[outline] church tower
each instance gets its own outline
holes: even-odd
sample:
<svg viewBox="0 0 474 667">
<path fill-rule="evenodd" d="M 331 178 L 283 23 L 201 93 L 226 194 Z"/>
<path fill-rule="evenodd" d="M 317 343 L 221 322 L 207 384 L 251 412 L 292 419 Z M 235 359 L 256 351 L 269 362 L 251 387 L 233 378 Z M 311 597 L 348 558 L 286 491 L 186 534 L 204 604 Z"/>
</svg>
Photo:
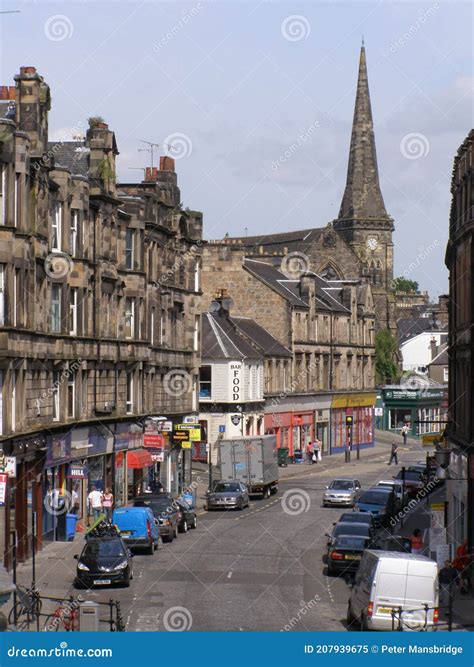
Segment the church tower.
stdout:
<svg viewBox="0 0 474 667">
<path fill-rule="evenodd" d="M 386 210 L 379 182 L 377 159 L 367 72 L 365 48 L 363 42 L 360 54 L 357 90 L 352 129 L 346 185 L 338 217 L 333 224 L 335 230 L 346 240 L 360 260 L 360 274 L 367 277 L 371 282 L 376 306 L 377 324 L 379 328 L 388 327 L 395 331 L 394 310 L 394 296 L 392 292 L 393 270 L 393 248 L 392 233 L 394 229 L 393 221 Z"/>
</svg>

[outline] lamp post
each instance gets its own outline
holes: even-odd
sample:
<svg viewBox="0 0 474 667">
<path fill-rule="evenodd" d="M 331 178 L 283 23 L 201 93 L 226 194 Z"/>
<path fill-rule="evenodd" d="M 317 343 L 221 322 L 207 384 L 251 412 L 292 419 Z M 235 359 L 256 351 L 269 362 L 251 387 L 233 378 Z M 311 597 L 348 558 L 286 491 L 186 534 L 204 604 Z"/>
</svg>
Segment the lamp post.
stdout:
<svg viewBox="0 0 474 667">
<path fill-rule="evenodd" d="M 351 454 L 353 435 L 353 415 L 347 415 L 346 418 L 347 443 L 346 448 L 346 453 L 345 462 L 350 464 L 351 458 Z M 357 458 L 358 460 L 360 455 L 359 452 L 359 445 L 357 448 Z"/>
</svg>

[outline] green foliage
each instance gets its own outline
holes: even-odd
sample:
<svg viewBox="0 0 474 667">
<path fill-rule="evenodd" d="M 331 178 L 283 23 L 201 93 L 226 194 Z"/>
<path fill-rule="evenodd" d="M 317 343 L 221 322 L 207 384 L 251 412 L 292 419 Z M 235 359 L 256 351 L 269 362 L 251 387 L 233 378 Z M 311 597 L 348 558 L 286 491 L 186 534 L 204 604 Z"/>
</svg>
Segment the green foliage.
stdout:
<svg viewBox="0 0 474 667">
<path fill-rule="evenodd" d="M 103 123 L 105 123 L 105 120 L 100 116 L 93 116 L 88 118 L 89 128 L 93 129 L 94 128 Z"/>
<path fill-rule="evenodd" d="M 389 384 L 398 382 L 400 374 L 399 367 L 397 362 L 398 352 L 398 345 L 396 339 L 389 329 L 382 329 L 376 333 L 375 342 L 375 367 L 377 384 Z"/>
<path fill-rule="evenodd" d="M 418 292 L 419 288 L 419 285 L 417 281 L 411 280 L 402 276 L 393 279 L 393 286 L 395 291 L 407 293 Z"/>
</svg>

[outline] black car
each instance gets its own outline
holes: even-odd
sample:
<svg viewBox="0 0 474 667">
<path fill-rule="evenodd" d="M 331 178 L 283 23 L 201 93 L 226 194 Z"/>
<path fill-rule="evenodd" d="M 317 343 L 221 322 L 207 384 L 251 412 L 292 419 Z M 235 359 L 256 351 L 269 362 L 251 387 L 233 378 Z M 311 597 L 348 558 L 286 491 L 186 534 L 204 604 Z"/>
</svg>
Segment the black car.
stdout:
<svg viewBox="0 0 474 667">
<path fill-rule="evenodd" d="M 351 534 L 351 535 L 340 534 L 334 540 L 329 549 L 327 564 L 327 574 L 330 576 L 340 573 L 345 574 L 352 573 L 357 570 L 364 550 L 370 547 L 371 543 L 370 538 Z"/>
<path fill-rule="evenodd" d="M 394 552 L 411 553 L 411 538 L 398 535 L 392 535 L 387 532 L 389 531 L 385 531 L 378 536 L 370 548 L 375 550 L 392 551 Z"/>
<path fill-rule="evenodd" d="M 132 555 L 121 537 L 117 534 L 98 538 L 88 538 L 81 554 L 73 557 L 77 559 L 77 568 L 75 586 L 79 588 L 84 587 L 102 586 L 114 584 L 121 584 L 128 587 L 133 576 Z"/>
<path fill-rule="evenodd" d="M 371 539 L 373 535 L 371 527 L 366 523 L 361 523 L 349 522 L 347 523 L 337 523 L 333 528 L 332 533 L 326 533 L 328 547 L 330 547 L 338 536 L 343 535 L 351 535 Z"/>
<path fill-rule="evenodd" d="M 186 533 L 189 528 L 195 529 L 197 526 L 197 517 L 195 513 L 185 500 L 180 499 L 176 499 L 175 503 L 179 507 L 181 514 L 181 520 L 178 526 L 179 532 Z"/>
<path fill-rule="evenodd" d="M 160 533 L 163 541 L 172 542 L 174 538 L 178 537 L 179 526 L 182 519 L 182 515 L 181 511 L 174 500 L 167 494 L 144 494 L 135 498 L 133 502 L 133 507 L 149 507 L 152 511 L 155 517 L 159 521 Z"/>
<path fill-rule="evenodd" d="M 372 534 L 375 534 L 376 528 L 372 514 L 366 513 L 357 512 L 351 511 L 353 512 L 345 512 L 339 517 L 338 521 L 333 523 L 334 527 L 338 523 L 365 523 L 370 526 Z"/>
</svg>

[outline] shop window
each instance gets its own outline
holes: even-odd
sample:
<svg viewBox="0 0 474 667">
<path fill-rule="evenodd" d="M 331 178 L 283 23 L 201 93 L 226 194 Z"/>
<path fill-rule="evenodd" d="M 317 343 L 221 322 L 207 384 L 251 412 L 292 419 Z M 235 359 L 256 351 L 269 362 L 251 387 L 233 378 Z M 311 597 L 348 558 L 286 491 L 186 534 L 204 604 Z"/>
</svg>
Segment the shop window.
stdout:
<svg viewBox="0 0 474 667">
<path fill-rule="evenodd" d="M 389 409 L 389 429 L 401 429 L 405 423 L 411 422 L 411 414 L 405 409 Z"/>
<path fill-rule="evenodd" d="M 212 367 L 209 365 L 205 366 L 201 366 L 200 370 L 199 383 L 199 399 L 211 399 L 212 393 Z"/>
</svg>

